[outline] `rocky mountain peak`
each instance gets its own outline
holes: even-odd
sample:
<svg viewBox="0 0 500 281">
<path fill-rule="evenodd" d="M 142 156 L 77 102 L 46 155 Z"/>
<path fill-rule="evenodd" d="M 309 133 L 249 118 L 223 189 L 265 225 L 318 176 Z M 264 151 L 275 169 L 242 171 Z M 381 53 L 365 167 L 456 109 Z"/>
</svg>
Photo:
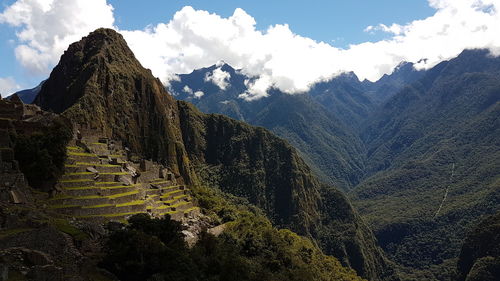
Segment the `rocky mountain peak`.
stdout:
<svg viewBox="0 0 500 281">
<path fill-rule="evenodd" d="M 121 141 L 134 153 L 169 165 L 178 176 L 183 176 L 188 183 L 191 178 L 188 168 L 188 162 L 182 142 L 176 101 L 168 94 L 159 80 L 153 76 L 150 70 L 143 68 L 121 35 L 110 29 L 98 29 L 70 46 L 62 56 L 60 61 L 48 78 L 34 102 L 45 110 L 61 113 L 72 121 L 75 128 L 88 135 L 97 134 Z"/>
</svg>

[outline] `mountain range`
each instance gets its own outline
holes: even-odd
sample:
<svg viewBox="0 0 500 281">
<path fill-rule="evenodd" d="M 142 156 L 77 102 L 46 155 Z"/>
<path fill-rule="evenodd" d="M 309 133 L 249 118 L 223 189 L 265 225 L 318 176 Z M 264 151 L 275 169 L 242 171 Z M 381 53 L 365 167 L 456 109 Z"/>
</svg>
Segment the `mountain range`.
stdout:
<svg viewBox="0 0 500 281">
<path fill-rule="evenodd" d="M 48 129 L 30 136 L 21 125 L 32 120 L 7 120 L 12 128 L 13 149 L 19 160 L 19 169 L 28 175 L 34 162 L 44 166 L 55 166 L 53 170 L 84 169 L 62 174 L 67 177 L 86 177 L 100 169 L 113 169 L 122 166 L 111 183 L 100 178 L 115 174 L 106 172 L 92 178 L 60 179 L 61 172 L 54 172 L 57 182 L 53 188 L 41 189 L 33 183 L 35 191 L 25 190 L 38 200 L 26 202 L 33 205 L 34 216 L 57 216 L 57 220 L 76 228 L 91 239 L 71 247 L 84 256 L 88 243 L 107 244 L 107 251 L 92 248 L 90 260 L 97 262 L 94 256 L 116 253 L 102 260 L 104 267 L 125 280 L 136 280 L 117 261 L 127 264 L 135 264 L 138 276 L 150 278 L 152 274 L 166 274 L 162 268 L 153 266 L 165 258 L 164 252 L 140 252 L 151 259 L 151 264 L 139 265 L 133 263 L 138 251 L 144 251 L 143 244 L 156 250 L 165 247 L 166 240 L 157 245 L 151 228 L 155 221 L 142 223 L 152 225 L 143 229 L 132 222 L 143 218 L 130 219 L 130 232 L 124 232 L 127 226 L 118 227 L 117 234 L 122 236 L 114 245 L 108 240 L 110 236 L 88 234 L 89 229 L 102 227 L 101 221 L 91 221 L 96 215 L 88 217 L 90 226 L 83 227 L 72 210 L 138 206 L 135 213 L 150 212 L 154 207 L 140 207 L 151 198 L 148 193 L 164 190 L 159 184 L 175 180 L 177 185 L 164 188 L 176 188 L 180 185 L 189 187 L 193 202 L 201 208 L 201 215 L 183 222 L 228 228 L 217 243 L 221 245 L 217 250 L 229 252 L 242 262 L 241 267 L 251 267 L 244 272 L 251 277 L 241 280 L 260 280 L 268 275 L 283 281 L 290 270 L 297 270 L 301 273 L 292 277 L 325 275 L 324 280 L 330 280 L 338 275 L 344 280 L 356 279 L 358 275 L 369 280 L 399 280 L 395 269 L 378 245 L 370 229 L 354 209 L 345 195 L 334 187 L 321 183 L 293 147 L 264 128 L 252 126 L 222 115 L 202 113 L 189 103 L 175 100 L 151 72 L 141 66 L 121 35 L 111 29 L 99 29 L 80 40 L 70 45 L 49 77 L 42 85 L 34 101 L 44 112 L 58 116 L 69 123 L 71 140 L 60 139 L 53 149 L 45 149 L 42 144 L 55 137 Z M 142 178 L 148 179 L 144 197 L 118 204 L 75 205 L 74 201 L 102 199 L 104 190 L 136 188 Z M 27 242 L 10 237 L 0 242 L 0 249 L 12 247 Z M 153 180 L 159 176 L 147 169 L 160 164 L 160 177 L 165 178 L 165 168 L 171 176 L 170 180 Z M 190 252 L 179 245 L 178 255 L 186 255 L 198 260 L 200 253 Z M 278 255 L 272 263 L 266 245 L 287 256 Z M 208 261 L 198 263 L 200 274 L 210 269 Z M 43 181 L 45 176 L 36 174 L 28 178 L 31 183 Z M 127 217 L 129 213 L 105 214 L 104 218 Z M 104 144 L 109 149 L 123 146 L 112 155 L 100 148 Z M 143 191 L 111 195 L 113 200 L 119 196 L 135 196 Z M 162 207 L 177 212 L 176 207 L 161 199 Z M 61 166 L 62 155 L 65 150 L 69 150 L 66 161 L 72 161 Z M 19 97 L 15 96 L 8 105 L 19 106 Z M 256 233 L 247 225 L 257 225 L 263 232 Z M 7 224 L 8 229 L 27 219 L 19 217 L 16 224 Z M 43 244 L 31 250 L 49 251 Z M 27 155 L 26 147 L 32 147 L 37 153 Z M 290 261 L 291 251 L 302 251 Z M 60 200 L 60 205 L 46 205 L 53 200 Z M 125 185 L 105 187 L 118 181 Z M 170 235 L 172 227 L 159 238 Z M 27 234 L 22 238 L 32 241 L 33 237 Z M 117 159 L 124 153 L 127 161 Z M 132 177 L 128 180 L 120 177 L 128 174 Z M 159 198 L 170 198 L 170 192 Z M 120 256 L 128 249 L 134 252 Z M 278 234 L 276 228 L 286 228 Z M 22 141 L 24 133 L 29 140 Z M 10 206 L 8 200 L 0 203 Z M 71 190 L 78 195 L 68 195 Z M 74 200 L 67 205 L 64 200 Z M 97 162 L 89 162 L 93 156 Z M 52 214 L 54 208 L 60 214 Z M 254 277 L 249 270 L 256 271 Z M 304 266 L 295 268 L 296 263 Z M 139 182 L 132 183 L 139 176 Z M 95 186 L 87 185 L 96 181 Z"/>
<path fill-rule="evenodd" d="M 100 29 L 70 46 L 47 80 L 38 87 L 21 93 L 13 99 L 34 100 L 35 104 L 71 123 L 73 134 L 109 139 L 125 145 L 129 162 L 152 161 L 169 168 L 178 183 L 189 186 L 204 215 L 229 228 L 215 243 L 205 239 L 199 247 L 222 245 L 229 248 L 211 248 L 245 263 L 258 264 L 256 268 L 279 272 L 288 262 L 319 270 L 302 274 L 324 275 L 327 270 L 313 262 L 333 256 L 334 271 L 346 278 L 354 278 L 352 272 L 368 280 L 493 280 L 498 277 L 498 251 L 484 240 L 497 241 L 498 213 L 500 204 L 500 58 L 491 56 L 487 50 L 465 50 L 457 58 L 443 62 L 428 70 L 416 70 L 412 63 L 403 63 L 376 82 L 360 81 L 353 72 L 311 85 L 309 92 L 291 95 L 271 87 L 267 97 L 251 101 L 240 98 L 253 78 L 223 62 L 185 74 L 171 81 L 167 88 L 137 61 L 120 34 L 108 29 Z M 309 241 L 300 254 L 301 261 L 280 260 L 270 264 L 266 263 L 266 245 L 288 253 L 295 251 L 296 242 L 283 242 L 273 228 L 289 229 Z M 128 276 L 115 261 L 132 262 L 129 257 L 107 256 L 104 267 L 119 276 Z M 132 223 L 126 234 L 153 242 L 151 228 Z M 122 253 L 129 246 L 118 243 L 109 247 L 112 253 Z M 247 228 L 259 224 L 266 225 L 260 234 Z M 141 267 L 147 277 L 153 273 Z M 21 172 L 27 170 L 19 160 Z"/>
<path fill-rule="evenodd" d="M 383 76 L 378 82 L 361 81 L 352 73 L 346 73 L 327 81 L 313 85 L 308 93 L 289 95 L 272 88 L 267 97 L 254 101 L 246 101 L 239 96 L 249 89 L 244 85 L 252 78 L 226 64 L 216 65 L 179 76 L 178 80 L 171 82 L 170 88 L 177 98 L 189 101 L 205 112 L 224 114 L 270 130 L 285 139 L 297 149 L 321 180 L 344 190 L 374 230 L 379 242 L 393 260 L 411 272 L 410 278 L 442 279 L 458 254 L 466 232 L 480 217 L 498 211 L 500 191 L 499 174 L 500 170 L 499 153 L 500 59 L 489 55 L 488 50 L 466 50 L 456 58 L 443 62 L 428 70 L 415 70 L 412 64 L 402 63 L 392 74 Z M 211 78 L 216 71 L 228 73 L 227 85 L 221 89 Z M 204 93 L 195 97 L 194 92 Z"/>
</svg>

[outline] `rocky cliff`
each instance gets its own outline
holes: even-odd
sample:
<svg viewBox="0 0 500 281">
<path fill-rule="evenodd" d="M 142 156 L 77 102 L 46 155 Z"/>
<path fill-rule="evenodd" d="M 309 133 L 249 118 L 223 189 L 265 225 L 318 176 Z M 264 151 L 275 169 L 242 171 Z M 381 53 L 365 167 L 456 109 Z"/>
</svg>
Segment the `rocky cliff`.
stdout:
<svg viewBox="0 0 500 281">
<path fill-rule="evenodd" d="M 182 142 L 176 101 L 164 89 L 160 81 L 153 77 L 150 70 L 144 69 L 137 60 L 121 35 L 110 29 L 99 29 L 78 42 L 71 44 L 67 51 L 63 54 L 59 63 L 54 69 L 34 101 L 45 110 L 61 113 L 73 121 L 76 127 L 83 132 L 95 133 L 122 141 L 134 153 L 165 164 L 172 168 L 177 177 L 181 177 L 187 183 L 194 183 L 196 179 L 190 168 L 189 161 Z"/>
</svg>

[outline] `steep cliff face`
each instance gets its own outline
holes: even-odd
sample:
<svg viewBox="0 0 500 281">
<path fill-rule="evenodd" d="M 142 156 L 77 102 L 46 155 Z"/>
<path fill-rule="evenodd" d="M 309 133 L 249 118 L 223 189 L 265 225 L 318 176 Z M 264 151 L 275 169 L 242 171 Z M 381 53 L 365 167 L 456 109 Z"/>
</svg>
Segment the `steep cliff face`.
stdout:
<svg viewBox="0 0 500 281">
<path fill-rule="evenodd" d="M 61 113 L 68 118 L 83 132 L 95 132 L 111 138 L 123 141 L 126 146 L 134 152 L 145 157 L 167 164 L 177 176 L 181 176 L 188 184 L 197 181 L 190 168 L 189 161 L 182 142 L 176 101 L 164 89 L 160 81 L 152 76 L 151 71 L 141 66 L 121 35 L 110 29 L 98 29 L 80 41 L 72 44 L 64 54 L 34 101 L 45 110 Z"/>
<path fill-rule="evenodd" d="M 275 225 L 291 229 L 300 234 L 312 237 L 320 244 L 325 252 L 338 258 L 343 264 L 356 270 L 359 275 L 370 280 L 398 280 L 391 266 L 378 246 L 372 233 L 352 207 L 344 195 L 336 189 L 320 183 L 293 147 L 283 140 L 275 136 L 265 129 L 251 126 L 245 123 L 231 119 L 222 115 L 201 113 L 194 106 L 179 100 L 181 125 L 185 146 L 192 160 L 199 169 L 202 181 L 209 182 L 211 186 L 216 186 L 228 193 L 248 199 L 252 203 L 263 209 Z"/>
</svg>

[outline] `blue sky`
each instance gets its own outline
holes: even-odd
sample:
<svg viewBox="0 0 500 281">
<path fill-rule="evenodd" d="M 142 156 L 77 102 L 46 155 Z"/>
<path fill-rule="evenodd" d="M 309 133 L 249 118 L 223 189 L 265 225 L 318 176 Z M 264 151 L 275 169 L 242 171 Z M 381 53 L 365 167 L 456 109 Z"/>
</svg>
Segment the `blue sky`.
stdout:
<svg viewBox="0 0 500 281">
<path fill-rule="evenodd" d="M 247 74 L 256 78 L 243 97 L 251 99 L 266 96 L 269 87 L 276 87 L 287 93 L 297 93 L 307 91 L 311 85 L 319 81 L 329 79 L 343 72 L 352 71 L 361 79 L 374 81 L 391 72 L 401 61 L 412 62 L 417 69 L 427 69 L 446 59 L 451 59 L 467 48 L 488 48 L 495 55 L 500 55 L 500 0 L 333 0 L 309 1 L 287 0 L 261 1 L 235 0 L 191 1 L 169 0 L 0 0 L 0 93 L 8 93 L 14 90 L 33 87 L 48 76 L 69 44 L 99 27 L 113 28 L 122 34 L 140 62 L 167 85 L 179 73 L 188 73 L 194 69 L 211 65 L 223 60 Z"/>
<path fill-rule="evenodd" d="M 256 19 L 257 29 L 264 30 L 270 25 L 281 24 L 288 24 L 295 33 L 320 41 L 329 42 L 339 47 L 344 47 L 348 45 L 368 41 L 375 41 L 387 36 L 381 33 L 373 35 L 363 31 L 367 26 L 382 23 L 388 25 L 395 23 L 404 24 L 417 19 L 421 19 L 432 15 L 436 11 L 429 6 L 427 0 L 315 0 L 311 1 L 297 0 L 275 0 L 269 1 L 227 0 L 201 1 L 157 0 L 140 1 L 132 0 L 109 0 L 115 9 L 116 24 L 122 29 L 141 29 L 150 24 L 169 21 L 175 12 L 187 5 L 226 17 L 230 16 L 236 8 L 242 8 Z"/>
<path fill-rule="evenodd" d="M 222 0 L 208 1 L 150 0 L 146 1 L 126 0 L 110 0 L 109 3 L 114 7 L 115 19 L 115 25 L 122 29 L 143 29 L 148 25 L 169 21 L 176 11 L 187 5 L 226 17 L 230 16 L 237 7 L 242 8 L 256 19 L 257 29 L 266 30 L 270 25 L 281 24 L 289 24 L 291 30 L 298 34 L 320 41 L 328 42 L 339 47 L 345 47 L 349 44 L 378 40 L 387 35 L 382 33 L 372 34 L 363 31 L 368 25 L 400 23 L 404 24 L 412 20 L 430 16 L 434 11 L 425 0 L 387 0 L 371 1 L 349 0 L 303 1 L 297 0 L 263 1 Z M 15 33 L 17 29 L 5 24 L 0 24 L 0 77 L 13 77 L 22 89 L 36 86 L 46 75 L 30 75 L 17 63 L 14 52 L 16 38 Z M 0 6 L 2 10 L 16 1 L 13 0 L 2 0 Z"/>
</svg>

